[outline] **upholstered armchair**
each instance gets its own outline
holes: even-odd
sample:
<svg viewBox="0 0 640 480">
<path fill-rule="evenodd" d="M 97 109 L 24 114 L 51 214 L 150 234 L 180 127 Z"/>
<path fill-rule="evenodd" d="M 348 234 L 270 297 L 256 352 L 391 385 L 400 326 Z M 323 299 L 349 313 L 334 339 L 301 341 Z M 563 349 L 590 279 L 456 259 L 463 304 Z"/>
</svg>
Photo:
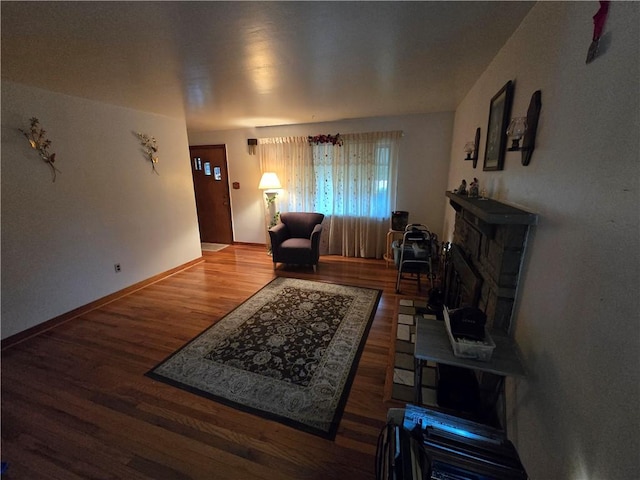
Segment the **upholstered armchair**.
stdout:
<svg viewBox="0 0 640 480">
<path fill-rule="evenodd" d="M 295 212 L 285 212 L 280 215 L 281 223 L 269 229 L 274 269 L 278 262 L 287 264 L 312 265 L 315 273 L 317 267 L 319 256 L 320 237 L 322 229 L 323 214 L 317 213 Z"/>
</svg>

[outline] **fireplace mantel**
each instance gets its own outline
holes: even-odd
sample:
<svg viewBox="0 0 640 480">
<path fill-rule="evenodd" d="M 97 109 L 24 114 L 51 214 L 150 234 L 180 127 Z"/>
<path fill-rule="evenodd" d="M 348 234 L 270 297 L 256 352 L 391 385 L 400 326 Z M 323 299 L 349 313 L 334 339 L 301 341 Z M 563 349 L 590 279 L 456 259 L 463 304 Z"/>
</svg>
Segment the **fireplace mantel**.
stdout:
<svg viewBox="0 0 640 480">
<path fill-rule="evenodd" d="M 483 199 L 470 197 L 447 191 L 446 195 L 456 213 L 451 254 L 453 275 L 445 281 L 447 285 L 446 295 L 450 303 L 456 305 L 457 301 L 450 302 L 452 293 L 460 302 L 479 307 L 487 314 L 488 326 L 509 335 L 511 328 L 511 318 L 518 287 L 520 272 L 530 227 L 537 223 L 538 215 L 491 199 Z"/>
<path fill-rule="evenodd" d="M 532 225 L 537 223 L 537 215 L 503 203 L 490 199 L 483 199 L 466 196 L 447 191 L 445 196 L 449 197 L 452 207 L 458 211 L 462 208 L 466 210 L 488 224 L 497 225 L 504 225 L 508 224 L 515 225 Z"/>
</svg>

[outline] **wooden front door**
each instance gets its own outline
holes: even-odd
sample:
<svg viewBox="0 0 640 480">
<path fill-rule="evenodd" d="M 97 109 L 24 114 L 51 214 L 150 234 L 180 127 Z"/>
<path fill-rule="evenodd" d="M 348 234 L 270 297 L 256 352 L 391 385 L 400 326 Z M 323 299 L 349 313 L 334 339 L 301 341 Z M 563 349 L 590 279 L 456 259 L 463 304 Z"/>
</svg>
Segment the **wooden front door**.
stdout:
<svg viewBox="0 0 640 480">
<path fill-rule="evenodd" d="M 201 242 L 229 244 L 233 243 L 232 225 L 226 153 L 225 145 L 208 145 L 206 146 L 190 146 L 191 167 L 192 171 L 197 212 Z"/>
</svg>

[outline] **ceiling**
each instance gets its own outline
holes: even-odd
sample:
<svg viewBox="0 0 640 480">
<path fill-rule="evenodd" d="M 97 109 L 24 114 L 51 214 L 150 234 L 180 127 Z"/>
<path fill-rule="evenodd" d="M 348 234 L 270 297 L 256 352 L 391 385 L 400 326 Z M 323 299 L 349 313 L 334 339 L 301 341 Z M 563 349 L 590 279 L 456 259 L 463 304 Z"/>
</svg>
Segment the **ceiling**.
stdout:
<svg viewBox="0 0 640 480">
<path fill-rule="evenodd" d="M 2 2 L 1 6 L 1 78 L 62 93 L 174 117 L 185 117 L 189 131 L 215 130 L 454 110 L 533 5 L 529 2 L 115 2 Z"/>
</svg>

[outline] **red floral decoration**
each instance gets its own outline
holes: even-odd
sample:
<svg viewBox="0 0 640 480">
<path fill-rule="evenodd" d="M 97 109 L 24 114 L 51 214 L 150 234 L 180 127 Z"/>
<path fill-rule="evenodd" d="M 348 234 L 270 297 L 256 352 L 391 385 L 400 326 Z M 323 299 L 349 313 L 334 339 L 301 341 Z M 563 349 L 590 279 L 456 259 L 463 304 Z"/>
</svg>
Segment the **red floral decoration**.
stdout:
<svg viewBox="0 0 640 480">
<path fill-rule="evenodd" d="M 318 145 L 321 144 L 330 143 L 334 145 L 343 146 L 343 140 L 339 133 L 334 136 L 329 134 L 322 134 L 314 136 L 309 136 L 308 139 L 309 143 Z"/>
</svg>

